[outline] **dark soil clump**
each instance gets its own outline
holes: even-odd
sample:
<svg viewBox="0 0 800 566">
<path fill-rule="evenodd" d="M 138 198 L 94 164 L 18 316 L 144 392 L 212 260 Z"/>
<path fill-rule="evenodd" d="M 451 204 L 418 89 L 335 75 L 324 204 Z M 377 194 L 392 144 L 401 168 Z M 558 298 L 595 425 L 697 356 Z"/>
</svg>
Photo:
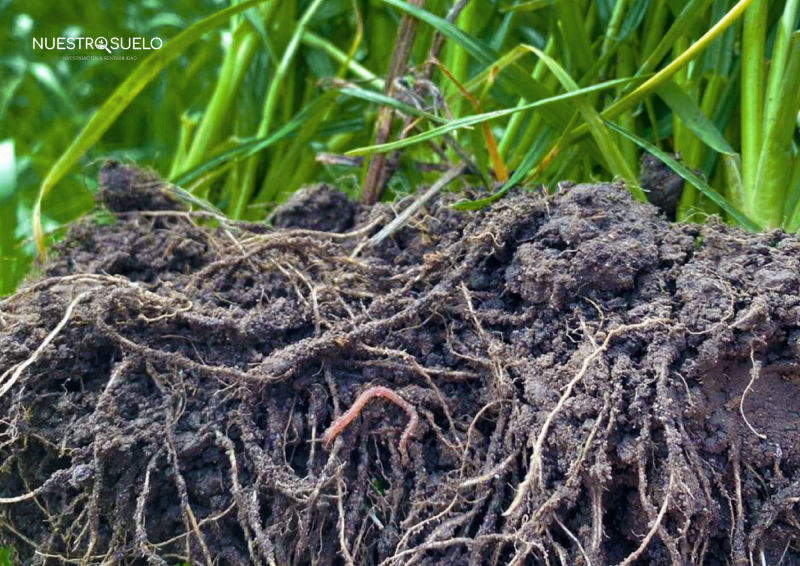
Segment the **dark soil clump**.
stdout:
<svg viewBox="0 0 800 566">
<path fill-rule="evenodd" d="M 292 195 L 289 200 L 276 210 L 270 219 L 273 226 L 280 228 L 306 228 L 312 230 L 332 232 L 344 232 L 353 227 L 356 205 L 347 198 L 345 194 L 325 184 L 321 183 L 314 186 L 303 188 Z"/>
<path fill-rule="evenodd" d="M 794 507 L 800 496 L 800 239 L 780 233 L 750 235 L 725 226 L 671 225 L 616 184 L 578 185 L 547 199 L 517 193 L 478 213 L 457 213 L 443 196 L 378 245 L 367 241 L 396 213 L 389 207 L 359 208 L 326 187 L 309 190 L 272 216 L 277 229 L 258 233 L 241 224 L 208 226 L 160 192 L 153 177 L 114 163 L 100 175 L 105 206 L 119 217 L 113 226 L 79 222 L 36 279 L 0 304 L 0 545 L 11 545 L 26 564 L 341 564 L 690 565 L 800 564 L 800 526 Z M 361 400 L 364 408 L 349 424 L 339 418 Z"/>
</svg>

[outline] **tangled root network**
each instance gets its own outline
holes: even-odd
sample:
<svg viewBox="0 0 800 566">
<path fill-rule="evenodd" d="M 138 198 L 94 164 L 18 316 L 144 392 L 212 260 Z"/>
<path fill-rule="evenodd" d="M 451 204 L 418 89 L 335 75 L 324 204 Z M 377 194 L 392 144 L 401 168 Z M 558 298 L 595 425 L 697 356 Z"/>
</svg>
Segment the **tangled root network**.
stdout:
<svg viewBox="0 0 800 566">
<path fill-rule="evenodd" d="M 800 366 L 800 240 L 780 232 L 752 235 L 721 225 L 671 225 L 615 184 L 569 186 L 550 198 L 516 193 L 479 212 L 456 213 L 447 194 L 430 202 L 390 235 L 375 237 L 409 202 L 360 208 L 326 185 L 305 189 L 274 213 L 271 226 L 226 221 L 209 212 L 191 212 L 153 175 L 112 161 L 101 170 L 101 198 L 114 223 L 88 218 L 76 224 L 35 278 L 0 303 L 0 545 L 30 564 L 499 565 L 800 565 L 796 503 L 800 500 Z"/>
</svg>

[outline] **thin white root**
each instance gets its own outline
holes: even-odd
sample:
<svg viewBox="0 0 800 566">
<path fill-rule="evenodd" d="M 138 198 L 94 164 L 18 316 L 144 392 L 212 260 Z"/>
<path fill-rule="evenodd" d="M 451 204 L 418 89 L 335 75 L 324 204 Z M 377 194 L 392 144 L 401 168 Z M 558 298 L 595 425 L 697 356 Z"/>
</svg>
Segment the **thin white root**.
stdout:
<svg viewBox="0 0 800 566">
<path fill-rule="evenodd" d="M 592 362 L 602 355 L 615 337 L 627 332 L 642 329 L 657 324 L 666 323 L 664 319 L 648 319 L 640 323 L 621 326 L 609 331 L 602 344 L 585 358 L 580 369 L 568 384 L 555 407 L 548 415 L 536 440 L 526 476 L 517 488 L 515 496 L 510 505 L 502 515 L 509 516 L 522 504 L 527 494 L 537 480 L 540 486 L 543 482 L 541 460 L 543 447 L 551 426 L 556 417 L 570 398 L 575 387 L 585 376 Z"/>
<path fill-rule="evenodd" d="M 45 338 L 39 346 L 30 357 L 5 371 L 0 378 L 0 399 L 17 382 L 23 372 L 37 360 L 50 343 L 54 340 L 67 324 L 77 304 L 93 292 L 93 290 L 83 292 L 76 296 L 68 306 L 63 317 L 56 326 Z M 9 379 L 8 374 L 11 374 Z"/>
<path fill-rule="evenodd" d="M 343 481 L 340 475 L 337 479 L 337 505 L 339 516 L 338 525 L 340 550 L 345 561 L 348 566 L 355 566 L 355 561 L 348 548 L 347 539 L 345 531 L 345 514 L 343 504 L 343 499 L 344 495 L 343 490 Z"/>
<path fill-rule="evenodd" d="M 576 545 L 584 560 L 588 566 L 592 566 L 592 563 L 583 546 L 577 536 L 571 532 L 557 516 L 554 516 L 554 518 L 557 523 L 562 529 Z"/>
<path fill-rule="evenodd" d="M 0 498 L 0 504 L 6 505 L 20 503 L 32 499 L 49 490 L 55 485 L 69 477 L 70 469 L 57 471 L 40 486 L 37 488 L 27 493 L 17 496 L 12 497 Z"/>
<path fill-rule="evenodd" d="M 37 488 L 37 490 L 31 491 L 25 494 L 19 496 L 6 498 L 0 498 L 0 504 L 13 504 L 23 502 L 32 499 L 38 495 L 39 491 Z"/>
<path fill-rule="evenodd" d="M 750 373 L 750 380 L 740 398 L 739 408 L 741 416 L 745 423 L 752 433 L 763 440 L 767 439 L 766 435 L 757 431 L 752 425 L 747 418 L 744 411 L 744 404 L 747 394 L 752 388 L 755 382 L 760 376 L 761 363 L 756 361 L 754 357 L 754 353 L 751 347 L 751 354 L 750 356 L 752 364 L 752 369 Z"/>
<path fill-rule="evenodd" d="M 622 561 L 618 566 L 628 566 L 638 559 L 645 550 L 660 527 L 664 516 L 666 513 L 671 498 L 674 481 L 674 475 L 671 470 L 666 494 L 659 513 L 649 531 L 637 549 Z"/>
</svg>

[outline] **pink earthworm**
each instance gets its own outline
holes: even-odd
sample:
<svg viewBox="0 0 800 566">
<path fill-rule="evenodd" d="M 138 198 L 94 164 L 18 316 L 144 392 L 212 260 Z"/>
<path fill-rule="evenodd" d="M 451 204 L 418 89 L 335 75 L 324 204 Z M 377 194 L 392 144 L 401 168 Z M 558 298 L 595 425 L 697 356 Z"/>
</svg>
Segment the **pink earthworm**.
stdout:
<svg viewBox="0 0 800 566">
<path fill-rule="evenodd" d="M 350 408 L 330 425 L 323 435 L 323 441 L 326 446 L 330 446 L 335 439 L 358 415 L 368 401 L 374 397 L 382 397 L 394 403 L 404 410 L 409 415 L 409 421 L 401 437 L 399 444 L 399 449 L 404 462 L 408 462 L 407 445 L 416 428 L 418 421 L 418 415 L 413 405 L 401 397 L 395 391 L 383 386 L 371 386 L 364 390 L 357 398 Z"/>
</svg>

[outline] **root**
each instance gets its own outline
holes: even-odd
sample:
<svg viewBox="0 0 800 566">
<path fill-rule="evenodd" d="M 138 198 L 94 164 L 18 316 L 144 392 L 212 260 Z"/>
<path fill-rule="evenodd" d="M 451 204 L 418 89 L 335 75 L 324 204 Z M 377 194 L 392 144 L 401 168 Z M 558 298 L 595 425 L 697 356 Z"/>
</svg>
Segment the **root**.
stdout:
<svg viewBox="0 0 800 566">
<path fill-rule="evenodd" d="M 84 291 L 74 298 L 69 304 L 62 318 L 56 326 L 45 338 L 39 346 L 30 357 L 5 371 L 0 377 L 0 399 L 11 389 L 20 377 L 22 373 L 40 357 L 42 353 L 52 341 L 56 338 L 66 325 L 72 315 L 75 308 L 78 304 L 92 293 L 92 291 Z"/>
<path fill-rule="evenodd" d="M 150 489 L 151 474 L 155 469 L 157 462 L 157 457 L 155 454 L 148 463 L 145 473 L 144 484 L 137 500 L 135 519 L 135 543 L 139 552 L 146 557 L 150 564 L 155 564 L 159 566 L 166 566 L 167 562 L 165 561 L 152 550 L 151 545 L 148 540 L 145 522 L 145 508 Z"/>
<path fill-rule="evenodd" d="M 515 496 L 508 508 L 503 512 L 503 516 L 509 516 L 517 510 L 523 502 L 529 491 L 539 485 L 543 485 L 544 481 L 542 467 L 542 450 L 551 425 L 570 397 L 574 388 L 585 376 L 592 362 L 601 356 L 609 346 L 612 340 L 618 336 L 631 331 L 640 330 L 655 325 L 665 324 L 669 321 L 662 319 L 649 319 L 636 324 L 621 326 L 609 331 L 601 345 L 585 358 L 580 369 L 567 385 L 555 407 L 548 415 L 534 443 L 534 450 L 529 463 L 527 475 L 517 488 Z"/>
<path fill-rule="evenodd" d="M 583 546 L 577 536 L 571 532 L 557 516 L 553 518 L 556 522 L 568 536 L 577 546 L 587 566 L 592 566 L 592 563 Z M 621 563 L 620 566 L 624 566 Z"/>
<path fill-rule="evenodd" d="M 422 195 L 416 198 L 412 204 L 405 209 L 393 220 L 380 231 L 366 242 L 366 245 L 375 245 L 379 244 L 405 224 L 411 217 L 441 191 L 445 186 L 464 172 L 467 165 L 460 163 L 451 168 Z M 351 257 L 357 256 L 364 247 L 360 244 L 352 253 Z"/>
<path fill-rule="evenodd" d="M 158 350 L 147 346 L 140 345 L 116 332 L 112 327 L 100 320 L 96 320 L 97 326 L 108 336 L 126 350 L 139 354 L 144 358 L 157 360 L 169 366 L 177 367 L 237 383 L 252 381 L 254 377 L 233 367 L 211 366 L 196 362 L 180 354 Z"/>
<path fill-rule="evenodd" d="M 191 529 L 195 536 L 204 556 L 207 566 L 213 566 L 213 561 L 210 552 L 195 515 L 189 502 L 187 491 L 186 482 L 180 470 L 180 465 L 177 452 L 175 446 L 174 434 L 172 428 L 173 424 L 169 423 L 166 428 L 167 442 L 167 448 L 173 470 L 174 481 L 178 491 L 182 512 L 184 516 L 184 520 Z"/>
<path fill-rule="evenodd" d="M 344 498 L 343 482 L 339 474 L 337 476 L 337 506 L 339 517 L 337 521 L 338 525 L 339 547 L 346 564 L 349 566 L 355 566 L 355 562 L 353 557 L 348 548 L 347 536 L 345 530 L 346 513 L 345 515 L 343 500 Z"/>
<path fill-rule="evenodd" d="M 742 419 L 753 434 L 759 438 L 765 440 L 768 438 L 765 434 L 759 432 L 755 429 L 747 418 L 744 411 L 744 403 L 748 393 L 760 376 L 761 362 L 755 360 L 755 356 L 753 348 L 751 347 L 750 357 L 752 365 L 752 368 L 750 374 L 750 380 L 747 385 L 740 398 L 739 409 Z"/>
<path fill-rule="evenodd" d="M 42 268 L 50 274 L 92 270 L 122 273 L 145 284 L 115 276 L 84 274 L 47 278 L 0 302 L 0 484 L 0 544 L 17 543 L 24 560 L 65 563 L 236 564 L 447 564 L 603 566 L 612 558 L 619 566 L 703 563 L 708 557 L 741 565 L 795 558 L 800 525 L 791 509 L 800 499 L 796 454 L 770 456 L 763 443 L 730 446 L 728 462 L 723 454 L 725 426 L 765 439 L 745 414 L 764 368 L 751 350 L 751 378 L 738 402 L 745 429 L 713 415 L 718 383 L 701 383 L 705 369 L 720 360 L 740 365 L 755 334 L 765 344 L 765 360 L 792 363 L 772 337 L 793 339 L 796 325 L 781 313 L 760 327 L 776 303 L 766 294 L 756 309 L 741 307 L 752 290 L 692 248 L 693 228 L 679 227 L 653 237 L 625 224 L 632 206 L 588 191 L 543 203 L 517 195 L 468 217 L 424 198 L 397 215 L 386 209 L 358 212 L 373 219 L 345 235 L 303 230 L 272 231 L 246 223 L 224 222 L 213 212 L 161 211 L 117 215 L 131 233 L 131 246 L 95 259 L 103 228 L 85 229 L 76 249 Z M 639 237 L 647 252 L 592 265 L 597 233 Z M 697 283 L 712 294 L 708 312 L 679 297 Z M 404 411 L 385 405 L 369 406 L 373 397 L 387 400 Z M 211 220 L 214 230 L 197 227 L 199 216 Z M 774 261 L 783 251 L 762 245 Z M 698 272 L 719 282 L 693 281 Z M 634 532 L 624 520 L 642 523 Z"/>
<path fill-rule="evenodd" d="M 47 481 L 37 488 L 24 494 L 14 497 L 4 497 L 0 498 L 0 504 L 15 504 L 27 501 L 49 491 L 57 488 L 61 485 L 68 482 L 71 479 L 73 468 L 64 470 L 60 470 L 54 473 Z"/>
<path fill-rule="evenodd" d="M 655 535 L 661 527 L 662 522 L 668 508 L 673 489 L 674 481 L 674 472 L 671 470 L 665 496 L 660 510 L 656 518 L 647 534 L 642 541 L 638 548 L 622 561 L 618 566 L 629 566 L 635 562 L 643 553 L 646 549 Z"/>
<path fill-rule="evenodd" d="M 250 519 L 255 511 L 248 503 L 239 480 L 239 474 L 233 442 L 219 431 L 215 431 L 216 440 L 223 448 L 227 454 L 230 466 L 231 487 L 234 503 L 238 510 L 239 522 L 245 534 L 251 558 L 255 560 L 256 556 L 256 546 L 260 553 L 268 562 L 272 566 L 276 566 L 275 553 L 272 543 L 264 534 L 257 521 L 253 523 Z M 253 535 L 249 534 L 252 529 Z"/>
</svg>

